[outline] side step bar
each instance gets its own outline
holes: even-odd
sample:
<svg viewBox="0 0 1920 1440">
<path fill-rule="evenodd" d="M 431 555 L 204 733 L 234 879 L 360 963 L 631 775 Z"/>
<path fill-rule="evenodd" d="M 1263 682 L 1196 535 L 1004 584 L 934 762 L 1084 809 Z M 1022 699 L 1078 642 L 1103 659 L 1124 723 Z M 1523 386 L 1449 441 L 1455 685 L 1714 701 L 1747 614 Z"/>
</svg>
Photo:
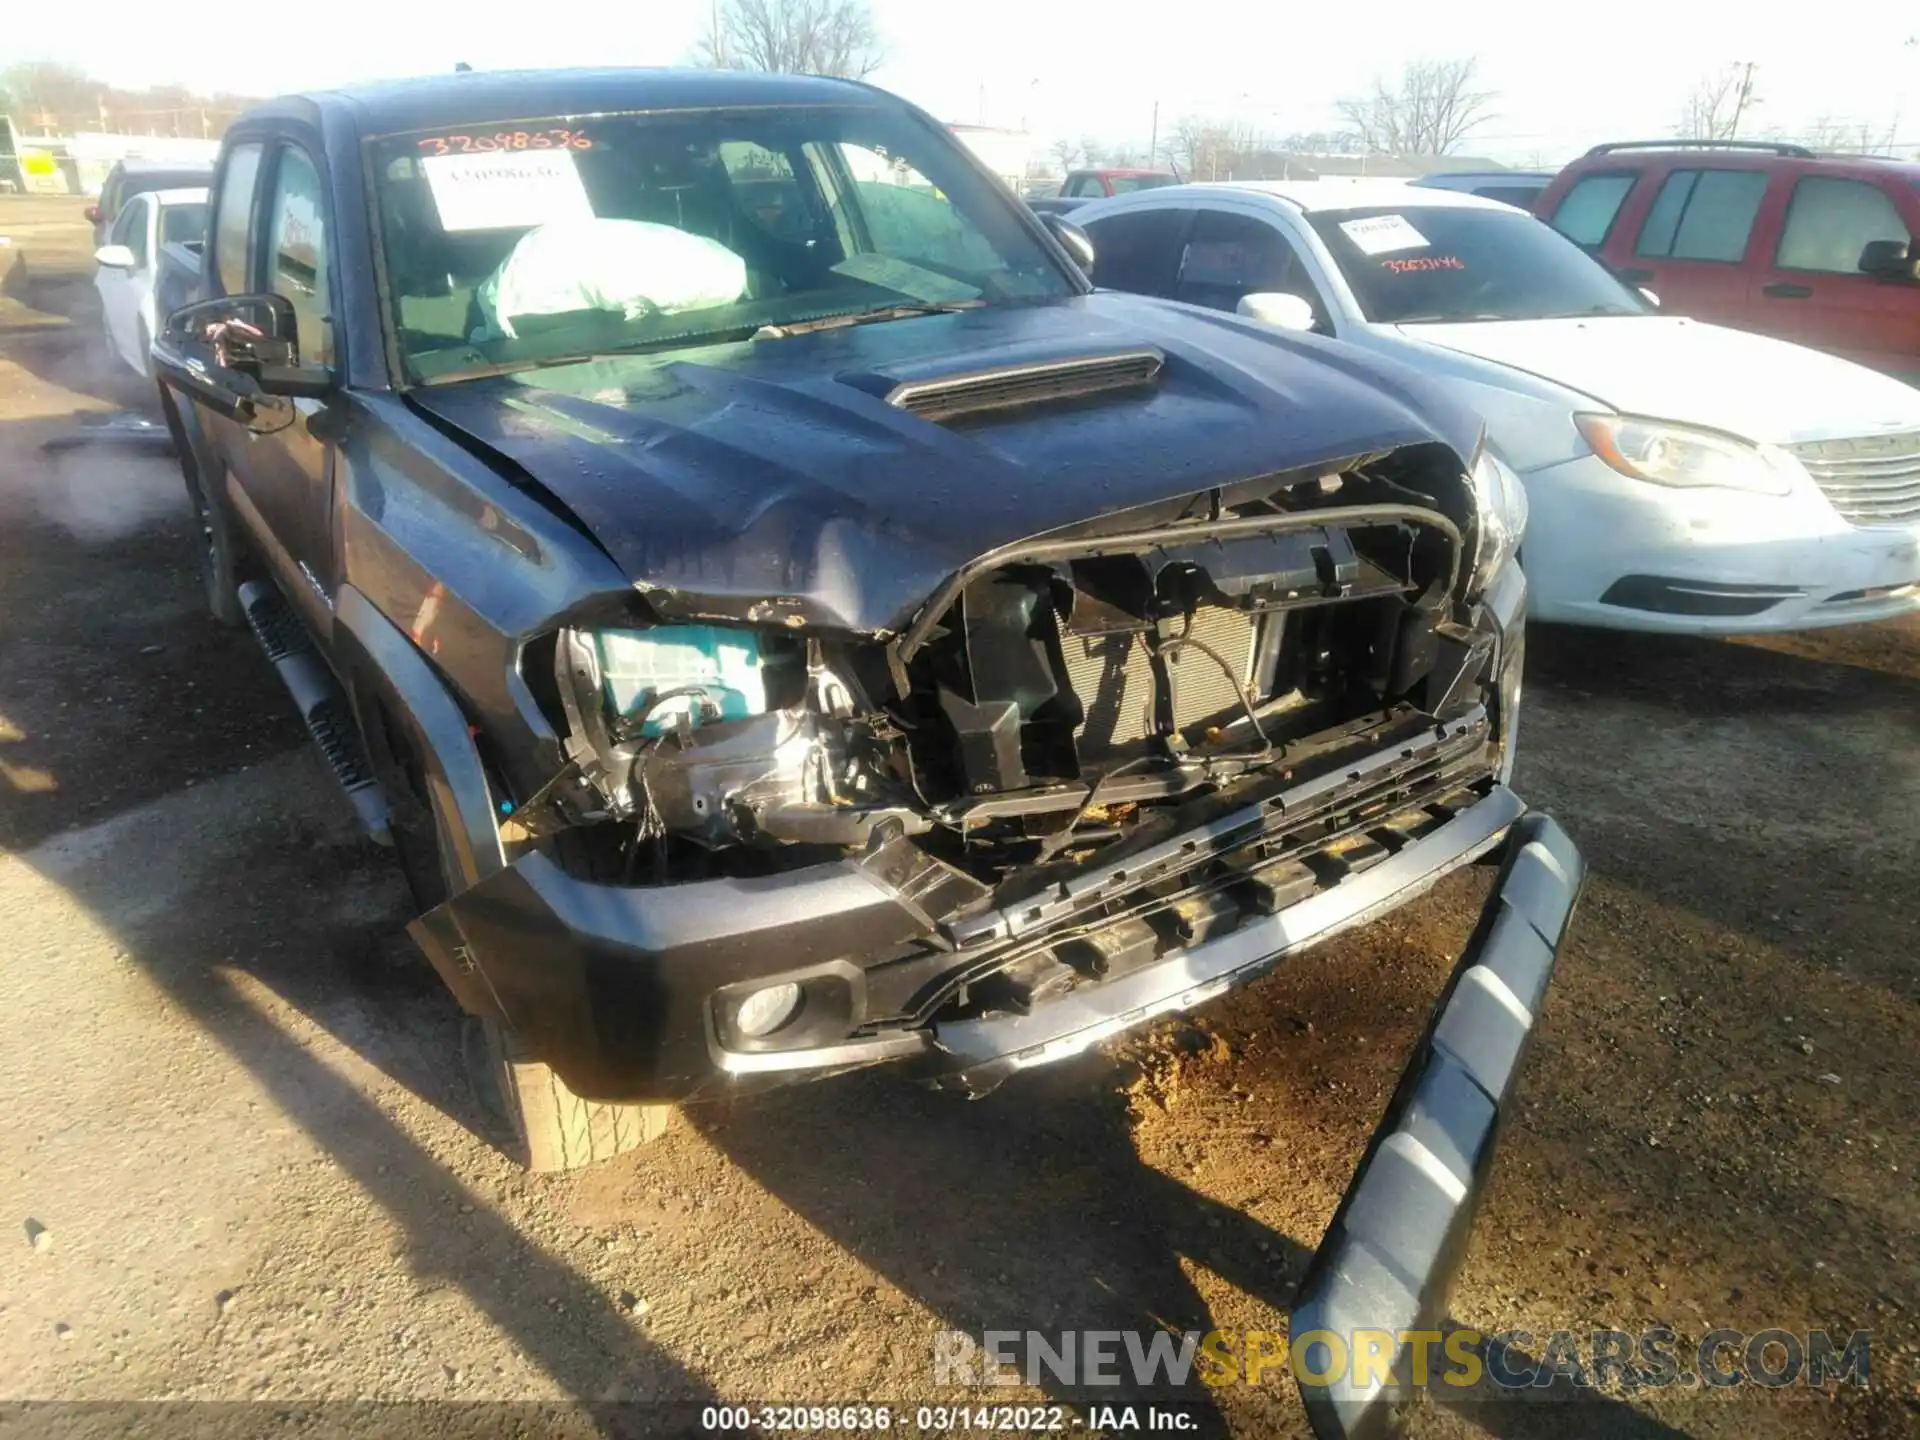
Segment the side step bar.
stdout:
<svg viewBox="0 0 1920 1440">
<path fill-rule="evenodd" d="M 392 845 L 388 807 L 381 787 L 362 748 L 349 704 L 330 670 L 316 652 L 305 629 L 270 583 L 255 581 L 239 586 L 238 596 L 253 634 L 289 691 L 310 734 L 348 798 L 363 829 L 377 844 Z"/>
</svg>

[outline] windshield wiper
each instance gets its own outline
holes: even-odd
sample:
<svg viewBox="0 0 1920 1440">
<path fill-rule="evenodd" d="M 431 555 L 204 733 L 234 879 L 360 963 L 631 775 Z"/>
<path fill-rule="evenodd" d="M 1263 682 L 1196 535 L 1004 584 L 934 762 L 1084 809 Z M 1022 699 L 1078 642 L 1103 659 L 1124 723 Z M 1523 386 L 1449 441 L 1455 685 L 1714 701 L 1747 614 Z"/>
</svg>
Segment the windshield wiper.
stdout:
<svg viewBox="0 0 1920 1440">
<path fill-rule="evenodd" d="M 753 335 L 753 339 L 778 339 L 820 330 L 930 315 L 955 313 L 984 306 L 982 298 L 943 302 L 909 302 L 887 306 L 877 309 L 835 313 L 793 322 L 762 325 Z"/>
</svg>

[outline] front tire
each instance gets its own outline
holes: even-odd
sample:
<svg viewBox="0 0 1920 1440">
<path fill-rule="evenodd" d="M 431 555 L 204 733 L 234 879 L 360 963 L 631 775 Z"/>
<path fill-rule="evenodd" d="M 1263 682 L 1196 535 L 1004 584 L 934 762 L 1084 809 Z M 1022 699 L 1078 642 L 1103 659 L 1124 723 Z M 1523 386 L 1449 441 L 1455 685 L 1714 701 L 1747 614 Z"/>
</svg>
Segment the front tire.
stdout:
<svg viewBox="0 0 1920 1440">
<path fill-rule="evenodd" d="M 481 1098 L 512 1130 L 514 1143 L 508 1154 L 532 1173 L 571 1171 L 615 1156 L 658 1138 L 667 1128 L 674 1108 L 666 1105 L 600 1104 L 579 1098 L 551 1068 L 526 1054 L 513 1030 L 492 1019 L 471 1020 L 468 1033 L 477 1025 L 480 1054 L 473 1055 L 474 1042 L 469 1042 L 469 1061 Z"/>
<path fill-rule="evenodd" d="M 663 1105 L 597 1103 L 578 1096 L 545 1064 L 532 1056 L 511 1027 L 493 1017 L 464 1016 L 462 1048 L 469 1079 L 482 1107 L 493 1115 L 510 1139 L 501 1149 L 534 1174 L 567 1171 L 605 1160 L 658 1138 L 665 1131 L 674 1107 Z M 448 898 L 439 819 L 428 798 L 424 769 L 409 736 L 385 707 L 377 708 L 377 734 L 366 737 L 388 802 L 395 852 L 412 897 L 423 914 Z"/>
</svg>

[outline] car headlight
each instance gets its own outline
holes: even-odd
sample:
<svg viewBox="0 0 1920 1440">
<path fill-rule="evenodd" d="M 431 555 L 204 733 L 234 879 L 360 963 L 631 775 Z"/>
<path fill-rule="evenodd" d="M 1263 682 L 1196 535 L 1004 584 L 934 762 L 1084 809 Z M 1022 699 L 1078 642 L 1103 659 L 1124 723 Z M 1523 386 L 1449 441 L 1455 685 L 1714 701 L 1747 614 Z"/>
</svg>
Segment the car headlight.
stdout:
<svg viewBox="0 0 1920 1440">
<path fill-rule="evenodd" d="M 1478 512 L 1479 539 L 1473 567 L 1471 594 L 1482 594 L 1499 568 L 1517 553 L 1528 521 L 1528 506 L 1524 488 L 1517 474 L 1483 444 L 1469 474 Z"/>
<path fill-rule="evenodd" d="M 1789 493 L 1790 480 L 1759 447 L 1729 435 L 1639 417 L 1590 413 L 1574 415 L 1574 423 L 1597 457 L 1619 473 L 1641 481 L 1676 488 L 1714 487 L 1777 495 Z"/>
</svg>

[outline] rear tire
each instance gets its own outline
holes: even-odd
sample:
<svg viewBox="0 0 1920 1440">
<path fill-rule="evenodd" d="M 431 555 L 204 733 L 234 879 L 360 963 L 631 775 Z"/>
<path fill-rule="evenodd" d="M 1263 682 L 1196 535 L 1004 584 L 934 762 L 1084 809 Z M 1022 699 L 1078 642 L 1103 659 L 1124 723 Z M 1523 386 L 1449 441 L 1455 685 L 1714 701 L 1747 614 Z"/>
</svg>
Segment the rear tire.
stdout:
<svg viewBox="0 0 1920 1440">
<path fill-rule="evenodd" d="M 588 1101 L 574 1093 L 550 1067 L 530 1055 L 515 1031 L 497 1018 L 464 1016 L 462 1056 L 477 1097 L 511 1139 L 500 1148 L 519 1164 L 537 1174 L 577 1169 L 638 1147 L 664 1133 L 674 1106 L 654 1104 L 608 1104 Z M 388 802 L 395 853 L 413 898 L 422 913 L 435 908 L 448 897 L 438 817 L 426 795 L 424 770 L 406 735 L 389 711 L 381 706 L 375 724 L 380 734 L 366 736 Z"/>
</svg>

